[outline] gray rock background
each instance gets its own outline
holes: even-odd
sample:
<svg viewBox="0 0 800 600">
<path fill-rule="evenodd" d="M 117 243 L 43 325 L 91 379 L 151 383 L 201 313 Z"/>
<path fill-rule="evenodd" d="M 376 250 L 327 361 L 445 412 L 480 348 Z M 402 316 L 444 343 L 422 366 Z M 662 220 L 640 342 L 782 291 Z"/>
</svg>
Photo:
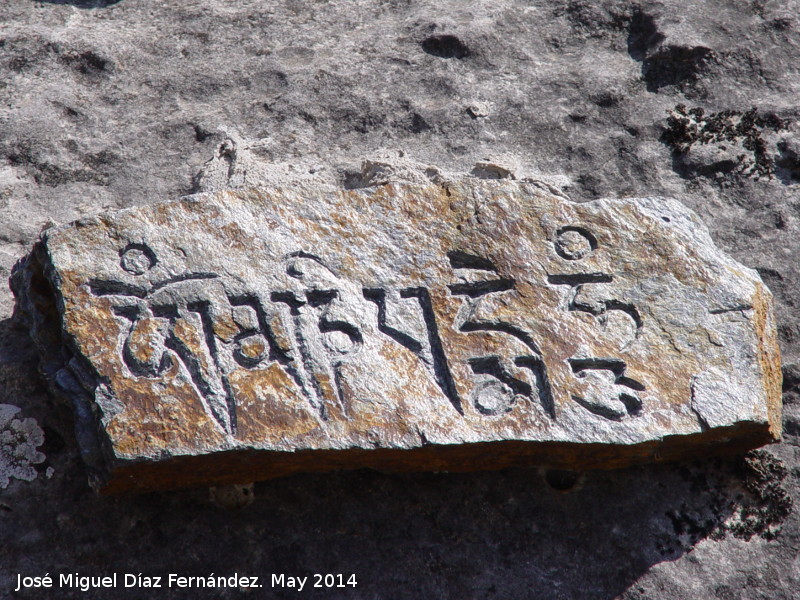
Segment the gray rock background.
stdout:
<svg viewBox="0 0 800 600">
<path fill-rule="evenodd" d="M 800 103 L 800 3 L 790 0 L 657 2 L 419 1 L 97 0 L 16 0 L 0 4 L 0 276 L 3 280 L 49 221 L 64 222 L 103 210 L 178 196 L 209 185 L 208 159 L 229 160 L 231 139 L 254 140 L 247 152 L 298 177 L 310 173 L 349 188 L 360 184 L 362 158 L 392 155 L 454 171 L 469 171 L 481 160 L 491 173 L 539 176 L 577 201 L 606 196 L 663 195 L 676 197 L 702 215 L 720 247 L 761 274 L 776 296 L 784 369 L 785 441 L 748 457 L 712 458 L 619 471 L 570 474 L 533 469 L 471 474 L 385 475 L 368 471 L 298 476 L 239 489 L 197 490 L 108 500 L 89 491 L 74 439 L 70 412 L 46 394 L 27 333 L 12 320 L 13 297 L 0 290 L 0 405 L 4 405 L 0 437 L 0 543 L 0 597 L 40 598 L 213 597 L 411 598 L 784 599 L 800 597 L 800 518 L 790 505 L 800 503 Z M 16 575 L 114 573 L 205 575 L 269 575 L 357 574 L 357 588 L 210 592 L 178 590 L 34 590 L 14 595 Z M 705 110 L 686 117 L 675 112 L 678 105 Z"/>
</svg>

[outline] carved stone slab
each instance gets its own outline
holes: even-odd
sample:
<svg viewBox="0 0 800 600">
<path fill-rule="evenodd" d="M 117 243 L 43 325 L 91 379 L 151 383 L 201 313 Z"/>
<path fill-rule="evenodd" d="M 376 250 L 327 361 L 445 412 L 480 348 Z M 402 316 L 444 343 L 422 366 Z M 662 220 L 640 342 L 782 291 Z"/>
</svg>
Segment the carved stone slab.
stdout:
<svg viewBox="0 0 800 600">
<path fill-rule="evenodd" d="M 79 440 L 96 486 L 108 492 L 252 481 L 304 470 L 368 467 L 383 469 L 464 470 L 536 463 L 579 470 L 698 455 L 716 448 L 745 449 L 775 440 L 780 434 L 780 367 L 771 296 L 756 273 L 717 251 L 700 220 L 674 200 L 647 198 L 573 203 L 527 183 L 466 180 L 439 186 L 387 185 L 367 190 L 335 192 L 306 188 L 217 192 L 106 215 L 49 230 L 12 278 L 19 308 L 42 351 L 44 373 L 74 405 Z"/>
</svg>

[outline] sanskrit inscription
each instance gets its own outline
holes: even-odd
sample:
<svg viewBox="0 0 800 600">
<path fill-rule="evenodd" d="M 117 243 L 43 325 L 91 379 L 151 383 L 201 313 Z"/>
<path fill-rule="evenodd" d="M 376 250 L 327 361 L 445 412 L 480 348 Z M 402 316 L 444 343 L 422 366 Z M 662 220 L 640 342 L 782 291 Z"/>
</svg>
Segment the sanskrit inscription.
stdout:
<svg viewBox="0 0 800 600">
<path fill-rule="evenodd" d="M 545 194 L 534 185 L 466 180 L 443 187 L 388 186 L 357 192 L 259 190 L 210 194 L 118 213 L 48 231 L 30 257 L 16 268 L 12 283 L 19 300 L 18 313 L 30 323 L 55 391 L 75 405 L 81 443 L 98 487 L 118 491 L 253 480 L 301 470 L 367 466 L 390 469 L 471 469 L 539 462 L 573 468 L 610 467 L 685 454 L 724 442 L 750 448 L 778 436 L 779 368 L 770 295 L 756 274 L 717 251 L 697 218 L 673 200 L 647 199 L 574 203 Z"/>
</svg>

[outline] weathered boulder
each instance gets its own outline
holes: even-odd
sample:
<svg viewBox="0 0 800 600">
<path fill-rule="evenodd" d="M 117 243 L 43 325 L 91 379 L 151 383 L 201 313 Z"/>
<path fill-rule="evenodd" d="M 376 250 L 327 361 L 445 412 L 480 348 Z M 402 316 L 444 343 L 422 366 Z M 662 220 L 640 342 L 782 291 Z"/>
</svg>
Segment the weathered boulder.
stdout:
<svg viewBox="0 0 800 600">
<path fill-rule="evenodd" d="M 676 201 L 658 197 L 573 203 L 533 183 L 466 179 L 435 186 L 391 185 L 339 192 L 302 185 L 291 189 L 220 191 L 100 216 L 49 230 L 12 276 L 19 316 L 28 320 L 48 378 L 74 405 L 79 440 L 95 486 L 109 493 L 252 481 L 304 470 L 368 467 L 383 469 L 466 470 L 536 463 L 575 469 L 610 467 L 695 455 L 711 450 L 752 448 L 779 438 L 781 374 L 771 296 L 756 273 L 717 251 L 701 221 Z"/>
</svg>

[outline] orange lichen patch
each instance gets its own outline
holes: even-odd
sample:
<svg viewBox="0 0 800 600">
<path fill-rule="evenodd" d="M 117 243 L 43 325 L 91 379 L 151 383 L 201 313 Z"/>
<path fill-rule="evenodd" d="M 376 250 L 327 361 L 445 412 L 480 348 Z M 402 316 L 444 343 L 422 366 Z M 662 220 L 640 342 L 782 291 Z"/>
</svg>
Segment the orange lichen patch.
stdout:
<svg viewBox="0 0 800 600">
<path fill-rule="evenodd" d="M 268 323 L 269 328 L 272 333 L 276 345 L 282 352 L 289 352 L 293 345 L 291 334 L 287 329 L 287 327 L 283 319 L 276 312 L 270 315 Z"/>
<path fill-rule="evenodd" d="M 98 361 L 98 368 L 108 368 L 112 362 L 118 364 L 117 356 L 120 337 L 123 332 L 122 324 L 114 315 L 111 309 L 112 301 L 106 298 L 100 298 L 93 301 L 82 289 L 76 287 L 76 291 L 70 299 L 75 308 L 64 322 L 65 332 L 72 337 L 83 355 L 91 358 L 92 362 Z M 100 330 L 104 335 L 95 335 Z"/>
</svg>

